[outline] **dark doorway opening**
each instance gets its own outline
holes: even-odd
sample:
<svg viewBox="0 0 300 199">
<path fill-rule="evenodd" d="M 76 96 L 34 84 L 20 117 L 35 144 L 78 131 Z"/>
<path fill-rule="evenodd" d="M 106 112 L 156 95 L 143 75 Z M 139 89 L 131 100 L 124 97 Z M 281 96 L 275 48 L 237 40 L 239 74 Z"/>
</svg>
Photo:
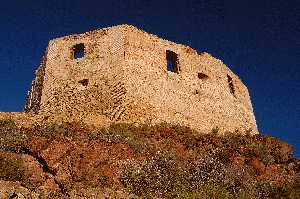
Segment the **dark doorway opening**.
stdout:
<svg viewBox="0 0 300 199">
<path fill-rule="evenodd" d="M 167 70 L 172 72 L 179 73 L 178 60 L 178 55 L 174 52 L 167 50 L 166 52 L 167 66 Z"/>
</svg>

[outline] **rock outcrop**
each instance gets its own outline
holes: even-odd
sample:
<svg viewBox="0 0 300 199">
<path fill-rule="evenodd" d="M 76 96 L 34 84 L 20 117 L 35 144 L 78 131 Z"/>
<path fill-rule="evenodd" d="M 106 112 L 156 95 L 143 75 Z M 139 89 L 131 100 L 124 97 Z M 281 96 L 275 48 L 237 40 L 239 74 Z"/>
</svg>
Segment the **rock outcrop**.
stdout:
<svg viewBox="0 0 300 199">
<path fill-rule="evenodd" d="M 216 128 L 207 134 L 200 134 L 190 128 L 165 124 L 156 125 L 124 124 L 117 123 L 101 127 L 77 122 L 65 123 L 47 123 L 37 122 L 25 125 L 10 118 L 1 118 L 0 123 L 0 198 L 136 198 L 140 197 L 179 198 L 201 197 L 228 198 L 274 198 L 278 197 L 295 198 L 299 197 L 299 185 L 300 161 L 292 157 L 292 147 L 286 143 L 271 137 L 247 134 L 242 136 L 235 133 L 222 136 Z"/>
</svg>

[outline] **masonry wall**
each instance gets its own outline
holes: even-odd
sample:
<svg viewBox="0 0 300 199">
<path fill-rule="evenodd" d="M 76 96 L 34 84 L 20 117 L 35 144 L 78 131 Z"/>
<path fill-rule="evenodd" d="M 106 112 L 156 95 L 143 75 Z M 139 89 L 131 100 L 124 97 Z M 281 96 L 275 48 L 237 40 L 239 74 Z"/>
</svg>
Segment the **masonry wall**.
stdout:
<svg viewBox="0 0 300 199">
<path fill-rule="evenodd" d="M 206 53 L 200 53 L 186 46 L 167 41 L 128 25 L 121 25 L 110 28 L 102 29 L 77 35 L 73 35 L 53 40 L 49 42 L 47 58 L 45 63 L 43 85 L 39 106 L 39 114 L 51 116 L 55 114 L 60 114 L 68 118 L 74 117 L 79 118 L 85 118 L 90 115 L 105 115 L 110 121 L 127 122 L 149 122 L 153 123 L 164 122 L 177 123 L 195 128 L 203 132 L 209 132 L 214 128 L 219 128 L 220 132 L 242 130 L 251 130 L 256 133 L 257 129 L 249 95 L 247 89 L 238 77 L 219 60 Z M 166 50 L 174 52 L 178 55 L 178 61 L 179 73 L 167 71 Z M 73 47 L 78 44 L 85 44 L 85 57 L 74 60 Z"/>
<path fill-rule="evenodd" d="M 45 72 L 46 63 L 47 59 L 47 51 L 46 51 L 42 59 L 41 63 L 35 73 L 35 77 L 33 81 L 32 82 L 30 89 L 27 94 L 24 107 L 24 111 L 26 112 L 30 112 L 37 113 L 40 109 L 41 100 L 43 87 Z"/>
<path fill-rule="evenodd" d="M 178 123 L 192 127 L 204 132 L 209 132 L 214 128 L 219 128 L 221 132 L 241 130 L 250 130 L 257 131 L 256 124 L 251 103 L 247 89 L 238 77 L 224 65 L 221 61 L 214 58 L 206 53 L 199 53 L 188 47 L 158 38 L 157 36 L 148 34 L 141 30 L 128 27 L 125 41 L 125 48 L 126 52 L 125 63 L 126 88 L 128 89 L 128 94 L 127 99 L 135 106 L 128 109 L 127 120 L 154 121 L 154 122 L 165 121 L 173 123 Z M 167 71 L 166 50 L 174 51 L 178 56 L 179 66 L 180 70 L 178 74 L 173 72 Z M 231 93 L 227 75 L 232 79 L 232 83 L 234 87 L 234 94 Z M 198 72 L 208 76 L 202 79 L 198 78 Z M 134 113 L 144 113 L 142 115 Z"/>
<path fill-rule="evenodd" d="M 87 114 L 101 115 L 103 114 L 113 120 L 118 116 L 118 111 L 116 106 L 122 105 L 122 97 L 115 91 L 125 92 L 123 85 L 123 70 L 122 66 L 124 61 L 123 36 L 122 30 L 117 27 L 112 29 L 103 29 L 78 35 L 74 35 L 65 37 L 50 41 L 48 49 L 48 57 L 46 67 L 43 94 L 41 100 L 41 107 L 40 114 L 62 114 L 68 117 L 82 117 Z M 82 43 L 85 45 L 85 57 L 78 59 L 74 59 L 72 51 L 73 46 Z M 81 83 L 85 81 L 84 85 Z"/>
</svg>

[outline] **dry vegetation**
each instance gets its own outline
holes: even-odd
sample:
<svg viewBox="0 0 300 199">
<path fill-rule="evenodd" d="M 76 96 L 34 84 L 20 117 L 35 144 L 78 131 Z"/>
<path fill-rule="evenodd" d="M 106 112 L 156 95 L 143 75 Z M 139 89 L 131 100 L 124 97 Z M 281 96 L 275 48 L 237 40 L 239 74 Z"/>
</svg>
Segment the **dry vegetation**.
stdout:
<svg viewBox="0 0 300 199">
<path fill-rule="evenodd" d="M 46 125 L 35 125 L 30 128 L 18 128 L 13 121 L 8 119 L 0 122 L 0 181 L 8 181 L 18 183 L 32 194 L 44 198 L 54 197 L 87 198 L 95 196 L 103 197 L 128 198 L 267 198 L 300 198 L 300 162 L 292 157 L 292 147 L 276 138 L 258 135 L 254 136 L 246 135 L 229 134 L 225 136 L 219 136 L 217 130 L 213 128 L 212 133 L 205 135 L 185 127 L 166 124 L 155 125 L 115 124 L 105 128 L 94 128 L 76 123 L 69 123 Z M 18 194 L 16 190 L 11 191 Z M 11 190 L 7 188 L 7 193 Z"/>
</svg>

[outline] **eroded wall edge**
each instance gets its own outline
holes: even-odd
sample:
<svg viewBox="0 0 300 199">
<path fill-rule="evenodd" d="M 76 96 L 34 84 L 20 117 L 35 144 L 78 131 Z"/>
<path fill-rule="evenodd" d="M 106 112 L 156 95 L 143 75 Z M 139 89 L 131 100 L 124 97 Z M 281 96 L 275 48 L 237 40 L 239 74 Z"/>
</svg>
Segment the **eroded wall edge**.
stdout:
<svg viewBox="0 0 300 199">
<path fill-rule="evenodd" d="M 44 78 L 45 74 L 45 70 L 47 58 L 47 48 L 46 50 L 39 66 L 35 73 L 35 77 L 31 84 L 31 87 L 27 94 L 24 107 L 24 112 L 30 112 L 37 113 L 40 109 L 41 99 L 43 87 Z"/>
</svg>

